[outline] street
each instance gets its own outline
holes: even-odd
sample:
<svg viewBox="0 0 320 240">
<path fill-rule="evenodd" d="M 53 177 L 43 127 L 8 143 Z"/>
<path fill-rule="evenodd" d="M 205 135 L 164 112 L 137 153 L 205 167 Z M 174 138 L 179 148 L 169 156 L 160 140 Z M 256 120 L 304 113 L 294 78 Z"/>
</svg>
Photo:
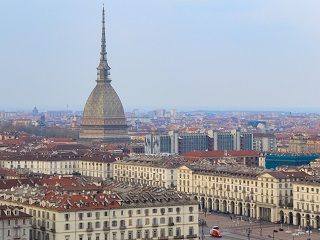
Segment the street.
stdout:
<svg viewBox="0 0 320 240">
<path fill-rule="evenodd" d="M 233 240 L 245 240 L 243 239 L 260 240 L 274 239 L 279 240 L 305 240 L 309 238 L 309 233 L 302 228 L 295 226 L 283 224 L 276 224 L 247 218 L 242 220 L 240 216 L 234 217 L 230 217 L 230 215 L 220 213 L 204 214 L 202 213 L 198 215 L 200 219 L 199 234 L 199 239 L 204 240 L 208 240 L 212 238 L 209 234 L 210 228 L 215 225 L 219 225 L 223 240 L 224 239 Z M 320 240 L 320 232 L 316 229 L 310 230 L 310 240 Z M 284 231 L 278 231 L 281 227 Z M 278 232 L 274 232 L 275 229 Z"/>
</svg>

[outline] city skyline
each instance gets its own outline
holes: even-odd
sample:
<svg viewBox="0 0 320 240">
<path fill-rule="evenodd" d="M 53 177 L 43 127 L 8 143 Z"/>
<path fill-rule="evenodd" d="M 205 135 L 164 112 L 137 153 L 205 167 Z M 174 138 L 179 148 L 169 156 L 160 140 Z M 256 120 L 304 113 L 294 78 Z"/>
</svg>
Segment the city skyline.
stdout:
<svg viewBox="0 0 320 240">
<path fill-rule="evenodd" d="M 106 1 L 106 29 L 108 60 L 111 68 L 111 78 L 127 112 L 135 108 L 143 109 L 170 108 L 193 110 L 257 110 L 318 111 L 316 92 L 319 73 L 318 68 L 320 48 L 316 44 L 320 38 L 316 24 L 319 19 L 316 10 L 320 3 L 311 0 L 307 6 L 300 1 L 289 1 L 261 3 L 250 1 L 233 2 L 229 1 L 151 1 L 140 0 L 135 2 L 125 1 Z M 0 110 L 23 109 L 31 109 L 36 105 L 40 110 L 63 109 L 83 110 L 86 98 L 95 84 L 95 69 L 99 61 L 100 24 L 99 24 L 102 2 L 89 3 L 80 1 L 45 3 L 16 1 L 0 3 L 3 34 L 0 59 L 1 85 L 5 87 L 0 105 Z"/>
</svg>

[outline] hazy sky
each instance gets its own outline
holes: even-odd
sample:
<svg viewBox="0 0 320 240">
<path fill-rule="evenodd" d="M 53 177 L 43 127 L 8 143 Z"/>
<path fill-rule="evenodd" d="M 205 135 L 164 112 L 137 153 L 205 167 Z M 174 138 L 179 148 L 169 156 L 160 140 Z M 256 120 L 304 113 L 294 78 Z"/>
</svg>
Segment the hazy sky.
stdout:
<svg viewBox="0 0 320 240">
<path fill-rule="evenodd" d="M 111 68 L 112 84 L 120 97 L 125 110 L 166 108 L 189 109 L 210 109 L 214 110 L 233 109 L 319 109 L 320 69 L 320 0 L 271 0 L 265 1 L 247 0 L 105 0 L 108 61 Z M 62 109 L 83 110 L 86 100 L 96 83 L 96 68 L 99 62 L 101 31 L 101 11 L 103 1 L 73 0 L 38 1 L 32 0 L 2 0 L 0 4 L 0 110 L 19 109 L 31 109 L 36 105 L 40 111 Z"/>
</svg>

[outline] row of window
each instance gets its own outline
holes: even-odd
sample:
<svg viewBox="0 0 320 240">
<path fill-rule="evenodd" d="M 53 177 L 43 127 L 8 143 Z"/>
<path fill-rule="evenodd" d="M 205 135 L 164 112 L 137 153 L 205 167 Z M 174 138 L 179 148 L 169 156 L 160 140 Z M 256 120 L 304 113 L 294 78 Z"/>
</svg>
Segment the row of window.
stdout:
<svg viewBox="0 0 320 240">
<path fill-rule="evenodd" d="M 151 210 L 152 214 L 157 214 L 158 212 L 159 211 L 162 215 L 166 213 L 166 209 L 164 208 L 159 209 L 155 208 Z M 78 216 L 79 220 L 83 220 L 85 214 L 83 213 L 78 213 Z M 64 215 L 65 219 L 65 221 L 69 221 L 70 219 L 70 214 L 68 213 Z M 87 218 L 91 218 L 93 215 L 93 213 L 91 212 L 87 212 L 86 215 Z M 97 219 L 100 218 L 100 212 L 95 212 L 95 216 Z M 176 213 L 180 213 L 182 208 L 178 207 L 175 209 Z M 120 213 L 121 217 L 125 215 L 125 211 L 121 209 Z M 141 214 L 141 209 L 137 209 L 136 212 L 137 216 Z M 133 215 L 133 210 L 128 210 L 128 215 L 131 216 Z M 144 212 L 145 215 L 149 215 L 149 209 L 145 209 Z M 170 213 L 174 212 L 174 209 L 172 208 L 168 208 L 168 212 Z M 116 211 L 112 211 L 112 217 L 116 217 Z M 189 212 L 192 213 L 194 209 L 193 207 L 189 207 Z M 105 211 L 104 214 L 105 217 L 107 217 L 109 213 L 109 211 Z M 40 211 L 38 211 L 38 217 L 40 217 Z M 45 214 L 43 211 L 42 214 L 43 219 Z M 36 210 L 34 210 L 34 217 L 36 214 Z M 49 218 L 49 214 L 47 211 L 47 218 Z M 30 209 L 30 214 L 32 213 Z"/>
<path fill-rule="evenodd" d="M 167 218 L 163 217 L 159 219 L 157 218 L 152 218 L 152 226 L 153 225 L 158 225 L 158 223 L 162 224 L 166 224 L 166 219 Z M 93 222 L 88 222 L 85 227 L 85 223 L 79 222 L 78 225 L 79 229 L 84 229 L 86 226 L 86 228 L 91 229 L 93 228 Z M 142 219 L 137 219 L 136 221 L 136 225 L 142 227 L 143 220 Z M 112 227 L 117 227 L 118 225 L 118 221 L 114 220 L 110 222 Z M 103 227 L 107 228 L 111 226 L 109 221 L 104 221 L 103 223 Z M 126 221 L 124 220 L 120 220 L 119 225 L 121 227 L 126 227 Z M 101 222 L 98 221 L 94 223 L 95 228 L 101 228 Z M 181 222 L 181 218 L 182 217 L 179 216 L 175 217 L 175 223 L 179 223 Z M 151 219 L 147 218 L 145 219 L 144 220 L 144 224 L 146 225 L 150 225 L 150 221 Z M 195 221 L 194 216 L 189 216 L 188 220 L 190 221 L 188 222 L 193 222 Z M 169 217 L 168 219 L 168 223 L 174 223 L 174 219 L 173 217 Z M 133 223 L 132 219 L 128 219 L 128 226 L 133 226 Z M 70 224 L 68 223 L 66 224 L 65 225 L 65 230 L 70 230 Z"/>
</svg>

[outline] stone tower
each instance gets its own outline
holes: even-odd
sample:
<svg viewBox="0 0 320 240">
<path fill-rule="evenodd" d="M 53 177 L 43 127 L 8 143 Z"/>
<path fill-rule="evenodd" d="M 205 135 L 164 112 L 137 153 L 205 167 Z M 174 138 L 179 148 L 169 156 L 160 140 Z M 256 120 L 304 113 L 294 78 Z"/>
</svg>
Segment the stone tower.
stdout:
<svg viewBox="0 0 320 240">
<path fill-rule="evenodd" d="M 97 68 L 97 83 L 90 95 L 85 106 L 82 118 L 79 135 L 80 139 L 96 142 L 114 143 L 117 142 L 128 142 L 129 140 L 126 120 L 123 107 L 120 99 L 111 84 L 110 73 L 110 68 L 107 61 L 105 30 L 105 12 L 103 6 L 102 15 L 102 34 L 101 43 L 100 62 Z"/>
</svg>

